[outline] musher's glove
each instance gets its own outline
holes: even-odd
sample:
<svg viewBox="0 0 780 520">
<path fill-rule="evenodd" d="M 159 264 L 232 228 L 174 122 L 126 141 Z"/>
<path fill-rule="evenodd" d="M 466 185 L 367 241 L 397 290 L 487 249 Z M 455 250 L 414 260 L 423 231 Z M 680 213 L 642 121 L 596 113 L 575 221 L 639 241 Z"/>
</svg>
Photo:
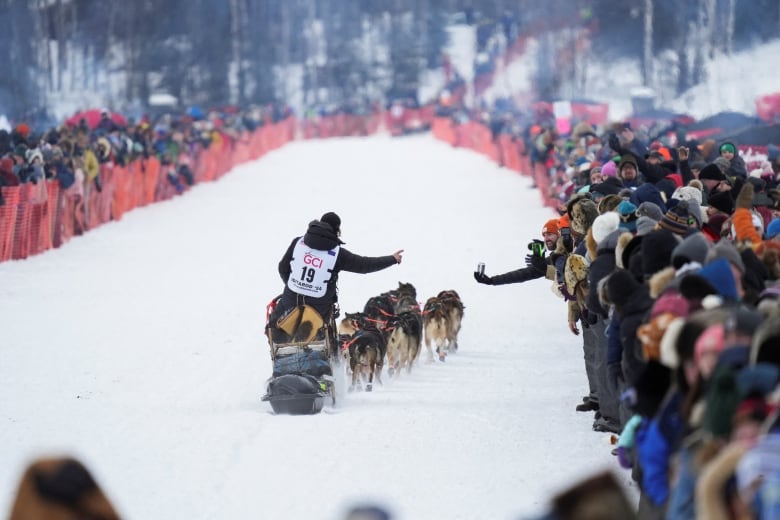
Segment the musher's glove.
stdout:
<svg viewBox="0 0 780 520">
<path fill-rule="evenodd" d="M 477 282 L 483 284 L 489 285 L 493 285 L 493 281 L 492 278 L 482 273 L 475 271 L 474 273 L 474 277 Z"/>
</svg>

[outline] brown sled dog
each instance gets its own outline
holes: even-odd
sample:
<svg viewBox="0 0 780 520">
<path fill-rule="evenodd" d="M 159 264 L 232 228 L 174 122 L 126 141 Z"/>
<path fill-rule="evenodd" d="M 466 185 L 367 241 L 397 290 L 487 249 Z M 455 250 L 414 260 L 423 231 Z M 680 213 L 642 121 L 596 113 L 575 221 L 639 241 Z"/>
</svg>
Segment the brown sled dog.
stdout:
<svg viewBox="0 0 780 520">
<path fill-rule="evenodd" d="M 446 356 L 446 348 L 450 329 L 449 320 L 449 315 L 445 308 L 437 297 L 430 297 L 426 302 L 423 309 L 424 337 L 427 353 L 427 359 L 429 362 L 433 360 L 433 352 L 431 347 L 431 343 L 435 344 L 437 354 L 440 361 L 444 361 Z"/>
<path fill-rule="evenodd" d="M 421 324 L 419 313 L 414 311 L 404 311 L 393 318 L 390 323 L 392 330 L 388 339 L 387 355 L 390 375 L 398 375 L 403 368 L 406 367 L 407 373 L 411 372 L 413 362 L 417 359 L 420 351 L 421 339 Z"/>
<path fill-rule="evenodd" d="M 455 290 L 443 290 L 437 296 L 438 300 L 443 309 L 447 319 L 448 328 L 447 333 L 447 348 L 449 352 L 456 352 L 458 349 L 458 335 L 460 330 L 465 308 L 458 294 Z"/>
<path fill-rule="evenodd" d="M 381 385 L 381 373 L 387 349 L 387 343 L 382 333 L 378 330 L 373 322 L 363 313 L 346 313 L 345 318 L 340 326 L 340 331 L 354 330 L 353 334 L 347 339 L 344 345 L 348 359 L 348 365 L 352 373 L 351 384 L 348 391 L 363 390 L 361 381 L 366 383 L 365 391 L 372 391 L 374 376 Z"/>
</svg>

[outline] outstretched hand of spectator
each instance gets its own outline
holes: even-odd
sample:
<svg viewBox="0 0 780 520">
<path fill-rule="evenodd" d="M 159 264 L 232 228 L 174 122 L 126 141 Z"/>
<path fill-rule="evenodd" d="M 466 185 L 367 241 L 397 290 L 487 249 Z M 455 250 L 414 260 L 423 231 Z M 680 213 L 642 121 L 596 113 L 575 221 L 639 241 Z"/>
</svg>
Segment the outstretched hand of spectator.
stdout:
<svg viewBox="0 0 780 520">
<path fill-rule="evenodd" d="M 392 255 L 395 259 L 397 264 L 399 264 L 402 262 L 403 254 L 404 250 L 399 250 L 392 254 Z"/>
<path fill-rule="evenodd" d="M 482 272 L 476 271 L 474 273 L 474 277 L 477 282 L 482 284 L 489 285 L 493 285 L 493 279 Z"/>
</svg>

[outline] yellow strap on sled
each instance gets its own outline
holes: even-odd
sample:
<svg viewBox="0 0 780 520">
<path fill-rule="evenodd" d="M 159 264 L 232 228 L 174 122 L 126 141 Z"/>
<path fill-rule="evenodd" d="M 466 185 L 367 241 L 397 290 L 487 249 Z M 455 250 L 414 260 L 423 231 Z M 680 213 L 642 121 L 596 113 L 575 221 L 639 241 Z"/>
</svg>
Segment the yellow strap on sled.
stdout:
<svg viewBox="0 0 780 520">
<path fill-rule="evenodd" d="M 324 321 L 320 314 L 312 307 L 307 305 L 294 307 L 288 314 L 277 321 L 277 327 L 289 335 L 296 342 L 311 342 L 316 336 L 319 331 L 324 325 Z"/>
</svg>

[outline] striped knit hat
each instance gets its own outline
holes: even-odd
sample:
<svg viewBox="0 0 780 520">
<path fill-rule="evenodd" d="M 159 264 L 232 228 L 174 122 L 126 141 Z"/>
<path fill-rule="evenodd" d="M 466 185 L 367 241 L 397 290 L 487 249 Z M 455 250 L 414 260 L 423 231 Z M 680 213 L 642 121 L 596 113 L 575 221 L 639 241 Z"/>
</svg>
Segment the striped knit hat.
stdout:
<svg viewBox="0 0 780 520">
<path fill-rule="evenodd" d="M 689 231 L 689 226 L 692 218 L 688 210 L 688 205 L 686 201 L 682 201 L 667 211 L 659 223 L 661 227 L 679 235 L 686 235 Z"/>
</svg>

